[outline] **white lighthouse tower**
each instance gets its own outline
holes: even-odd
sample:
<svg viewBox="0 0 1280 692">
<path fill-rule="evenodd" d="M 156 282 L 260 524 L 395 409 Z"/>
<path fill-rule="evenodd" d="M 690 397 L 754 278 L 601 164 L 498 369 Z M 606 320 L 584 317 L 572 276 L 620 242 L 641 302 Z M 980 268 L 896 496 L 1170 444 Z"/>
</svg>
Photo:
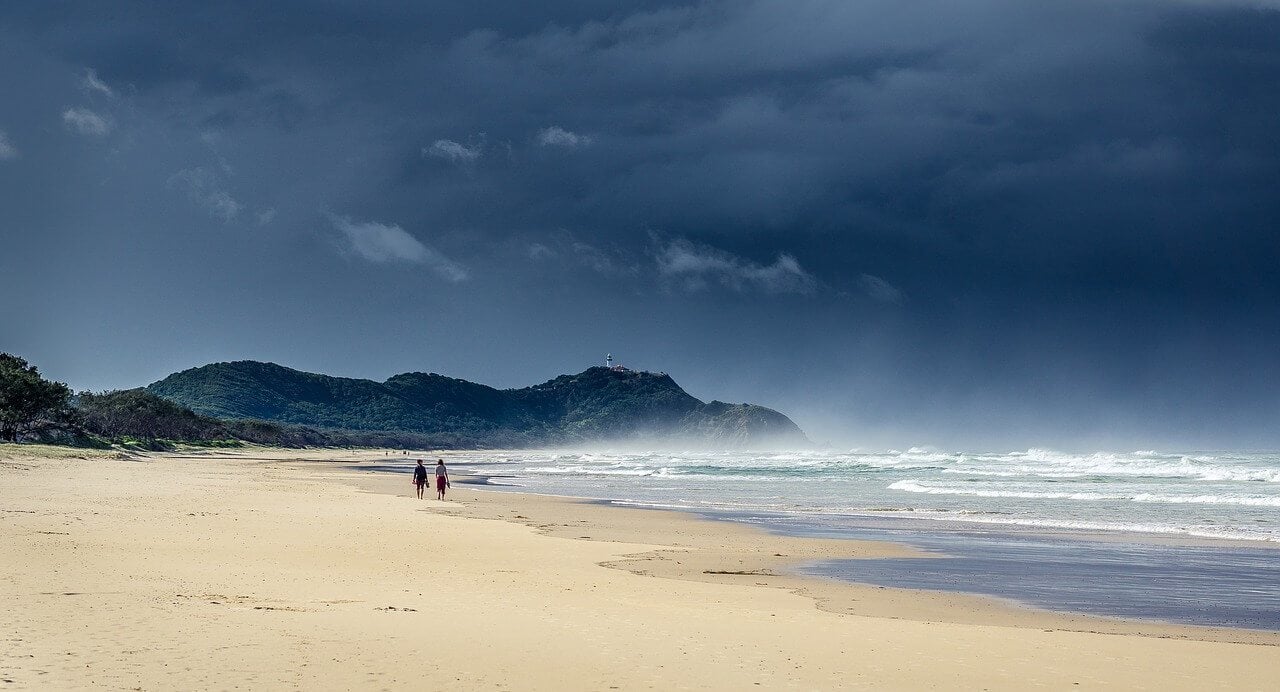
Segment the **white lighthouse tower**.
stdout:
<svg viewBox="0 0 1280 692">
<path fill-rule="evenodd" d="M 612 364 L 613 360 L 611 353 L 609 353 L 606 357 L 606 368 L 612 368 Z"/>
</svg>

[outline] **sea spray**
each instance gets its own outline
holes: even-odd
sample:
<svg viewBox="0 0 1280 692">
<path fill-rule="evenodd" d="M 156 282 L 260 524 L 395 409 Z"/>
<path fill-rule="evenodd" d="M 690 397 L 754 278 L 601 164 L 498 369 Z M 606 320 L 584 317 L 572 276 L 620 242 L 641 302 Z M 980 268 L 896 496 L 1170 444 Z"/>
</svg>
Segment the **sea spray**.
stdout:
<svg viewBox="0 0 1280 692">
<path fill-rule="evenodd" d="M 914 448 L 903 451 L 801 451 L 781 453 L 717 452 L 640 452 L 623 450 L 483 452 L 458 454 L 455 464 L 502 477 L 496 484 L 527 490 L 669 507 L 749 509 L 823 516 L 874 514 L 959 522 L 1114 532 L 1152 532 L 1280 542 L 1280 455 L 1268 453 L 1135 451 L 1074 454 L 1038 449 L 1001 453 L 951 452 Z"/>
</svg>

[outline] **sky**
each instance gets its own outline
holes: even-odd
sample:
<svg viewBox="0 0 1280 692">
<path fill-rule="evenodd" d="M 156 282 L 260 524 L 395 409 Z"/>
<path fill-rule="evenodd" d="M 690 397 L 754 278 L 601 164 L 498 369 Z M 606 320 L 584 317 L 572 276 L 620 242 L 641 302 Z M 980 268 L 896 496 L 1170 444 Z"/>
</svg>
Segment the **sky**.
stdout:
<svg viewBox="0 0 1280 692">
<path fill-rule="evenodd" d="M 0 7 L 0 344 L 80 391 L 135 387 L 208 362 L 256 358 L 324 374 L 382 379 L 403 371 L 436 372 L 501 387 L 522 387 L 601 363 L 606 353 L 630 368 L 664 371 L 698 398 L 760 403 L 790 414 L 815 442 L 839 448 L 1058 449 L 1280 449 L 1280 3 L 1242 0 L 1088 0 L 613 2 L 41 2 L 17 0 Z"/>
</svg>

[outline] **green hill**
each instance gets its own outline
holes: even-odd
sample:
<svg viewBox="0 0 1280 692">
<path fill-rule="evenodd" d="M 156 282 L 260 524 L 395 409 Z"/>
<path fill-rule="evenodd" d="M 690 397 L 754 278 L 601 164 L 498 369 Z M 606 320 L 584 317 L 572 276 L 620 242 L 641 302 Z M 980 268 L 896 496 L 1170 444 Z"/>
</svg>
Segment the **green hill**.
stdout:
<svg viewBox="0 0 1280 692">
<path fill-rule="evenodd" d="M 405 431 L 377 431 L 321 430 L 306 426 L 244 418 L 234 419 L 219 418 L 196 413 L 189 408 L 143 388 L 96 393 L 83 391 L 72 399 L 73 418 L 82 432 L 115 443 L 146 446 L 153 449 L 166 449 L 177 443 L 219 446 L 233 446 L 245 443 L 289 447 L 349 447 L 446 448 L 462 446 L 456 437 L 445 435 L 426 435 Z"/>
<path fill-rule="evenodd" d="M 565 375 L 532 387 L 504 390 L 432 373 L 406 373 L 378 382 L 302 372 L 271 363 L 242 361 L 212 364 L 176 373 L 147 387 L 149 391 L 207 416 L 229 419 L 250 419 L 339 430 L 400 431 L 447 437 L 467 446 L 530 446 L 638 439 L 736 447 L 808 443 L 800 429 L 785 415 L 763 407 L 746 404 L 704 403 L 685 392 L 666 374 L 594 367 L 575 375 Z"/>
</svg>

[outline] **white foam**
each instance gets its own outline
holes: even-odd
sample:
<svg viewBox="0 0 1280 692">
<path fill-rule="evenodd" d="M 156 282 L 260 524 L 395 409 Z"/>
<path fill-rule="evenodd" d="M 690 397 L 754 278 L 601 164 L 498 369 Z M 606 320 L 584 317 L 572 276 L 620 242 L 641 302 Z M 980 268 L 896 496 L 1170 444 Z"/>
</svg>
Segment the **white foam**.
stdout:
<svg viewBox="0 0 1280 692">
<path fill-rule="evenodd" d="M 543 474 L 557 474 L 599 476 L 608 476 L 612 475 L 623 476 L 647 476 L 656 474 L 658 469 L 640 468 L 594 468 L 582 466 L 554 466 L 550 467 L 529 467 L 523 470 L 528 473 Z"/>
<path fill-rule="evenodd" d="M 994 498 L 1051 499 L 1093 500 L 1122 499 L 1120 497 L 1088 492 L 1051 492 L 949 487 L 927 486 L 913 480 L 903 480 L 889 484 L 888 489 L 935 495 L 957 495 Z"/>
<path fill-rule="evenodd" d="M 931 458 L 934 462 L 947 464 L 946 472 L 1012 477 L 1021 475 L 1050 478 L 1065 478 L 1095 476 L 1174 478 L 1211 481 L 1260 481 L 1280 483 L 1280 469 L 1273 464 L 1261 466 L 1236 462 L 1213 455 L 1184 455 L 1160 454 L 1156 452 L 1069 454 L 1034 448 L 1023 452 L 993 455 L 937 455 Z"/>
<path fill-rule="evenodd" d="M 1164 495 L 1145 493 L 1140 493 L 1128 499 L 1137 502 L 1166 503 L 1175 504 L 1222 504 L 1267 507 L 1280 507 L 1280 497 L 1238 496 L 1229 496 L 1207 495 L 1186 496 Z"/>
<path fill-rule="evenodd" d="M 1133 523 L 1011 517 L 999 515 L 962 515 L 958 514 L 941 517 L 924 517 L 941 520 L 994 525 L 1006 525 L 1091 531 L 1157 534 L 1174 534 L 1217 539 L 1280 542 L 1280 533 L 1263 529 L 1227 528 L 1216 528 L 1189 526 L 1166 523 Z"/>
<path fill-rule="evenodd" d="M 566 450 L 468 453 L 466 458 L 481 463 L 500 461 L 510 482 L 543 492 L 585 497 L 622 498 L 645 504 L 797 511 L 809 514 L 871 513 L 870 508 L 913 516 L 980 518 L 989 523 L 1013 523 L 1081 529 L 1172 532 L 1224 538 L 1255 538 L 1280 534 L 1280 457 L 1272 453 L 1172 453 L 1149 449 L 1127 452 L 1067 453 L 1040 448 L 1008 453 L 961 453 L 916 446 L 904 451 L 807 451 L 762 453 L 679 451 L 673 452 L 604 450 L 587 453 Z"/>
<path fill-rule="evenodd" d="M 1127 501 L 1147 503 L 1187 504 L 1215 504 L 1280 507 L 1280 496 L 1171 495 L 1167 494 L 1143 493 L 1056 492 L 929 486 L 914 480 L 903 480 L 889 484 L 888 489 L 935 495 L 955 495 L 997 498 L 1044 499 L 1060 499 L 1090 501 Z"/>
</svg>

